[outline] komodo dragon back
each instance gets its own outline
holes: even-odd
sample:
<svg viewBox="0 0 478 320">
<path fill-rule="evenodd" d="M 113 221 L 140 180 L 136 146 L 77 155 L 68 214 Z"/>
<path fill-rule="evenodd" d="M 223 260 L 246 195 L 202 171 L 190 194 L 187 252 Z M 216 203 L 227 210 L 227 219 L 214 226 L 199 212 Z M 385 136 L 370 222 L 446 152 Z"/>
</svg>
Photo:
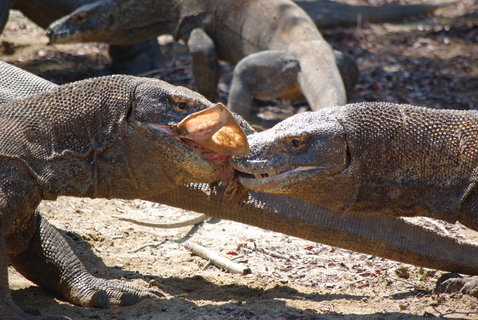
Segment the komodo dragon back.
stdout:
<svg viewBox="0 0 478 320">
<path fill-rule="evenodd" d="M 42 92 L 55 88 L 56 85 L 42 78 L 26 72 L 21 69 L 7 63 L 0 61 L 0 104 L 17 99 L 29 96 L 33 93 Z"/>
<path fill-rule="evenodd" d="M 382 103 L 368 104 L 364 103 L 350 106 L 343 122 L 353 163 L 351 170 L 352 181 L 358 185 L 357 196 L 350 212 L 368 212 L 373 211 L 384 212 L 396 215 L 426 215 L 454 223 L 457 219 L 471 227 L 476 229 L 476 222 L 469 223 L 471 215 L 465 214 L 461 219 L 459 213 L 463 208 L 469 195 L 475 193 L 477 180 L 478 156 L 477 148 L 478 142 L 478 111 L 441 110 L 405 105 Z"/>
</svg>

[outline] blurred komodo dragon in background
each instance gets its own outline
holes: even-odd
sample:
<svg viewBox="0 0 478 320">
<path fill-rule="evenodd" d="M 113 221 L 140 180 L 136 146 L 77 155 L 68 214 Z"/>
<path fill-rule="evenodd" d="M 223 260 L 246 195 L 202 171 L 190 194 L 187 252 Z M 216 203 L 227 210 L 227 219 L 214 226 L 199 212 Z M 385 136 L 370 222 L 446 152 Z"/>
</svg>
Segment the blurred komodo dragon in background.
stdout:
<svg viewBox="0 0 478 320">
<path fill-rule="evenodd" d="M 94 41 L 125 45 L 163 34 L 171 34 L 187 43 L 192 59 L 192 71 L 199 92 L 211 100 L 216 99 L 219 74 L 218 60 L 223 60 L 235 65 L 232 82 L 227 104 L 230 109 L 245 118 L 249 117 L 253 98 L 264 100 L 280 97 L 295 99 L 305 97 L 313 110 L 330 105 L 341 105 L 347 103 L 344 81 L 349 89 L 356 81 L 358 72 L 354 60 L 339 53 L 335 55 L 329 44 L 324 40 L 311 18 L 291 0 L 162 0 L 122 1 L 102 0 L 79 8 L 72 13 L 50 25 L 48 35 L 53 43 L 67 42 Z M 336 66 L 341 66 L 342 76 Z"/>
<path fill-rule="evenodd" d="M 9 16 L 9 9 L 18 9 L 28 18 L 43 28 L 47 28 L 49 24 L 63 16 L 68 14 L 80 6 L 93 2 L 92 0 L 0 0 L 0 35 L 3 30 Z M 157 39 L 142 39 L 141 42 L 137 41 L 126 46 L 117 46 L 113 45 L 109 47 L 109 53 L 112 60 L 111 73 L 138 74 L 160 67 L 162 58 L 160 48 Z"/>
<path fill-rule="evenodd" d="M 151 186 L 139 198 L 207 214 L 214 217 L 228 219 L 306 239 L 424 267 L 478 275 L 478 248 L 437 234 L 393 217 L 376 214 L 359 216 L 338 214 L 317 205 L 290 197 L 251 192 L 247 201 L 235 202 L 224 196 L 224 189 L 215 185 L 195 183 L 165 191 L 165 186 L 162 182 L 160 187 Z M 57 232 L 38 215 L 32 215 L 34 204 L 24 203 L 28 208 L 21 212 L 30 225 L 30 229 L 23 223 L 27 239 L 35 232 L 30 245 L 18 233 L 17 244 L 30 246 L 26 252 L 19 255 L 11 253 L 15 266 L 31 279 L 45 287 L 57 292 L 65 289 L 58 288 L 64 285 L 85 288 L 80 290 L 76 294 L 90 296 L 92 301 L 78 300 L 78 296 L 68 299 L 78 304 L 100 306 L 107 303 L 106 294 L 111 295 L 112 303 L 133 303 L 138 296 L 150 296 L 149 292 L 122 294 L 118 291 L 104 290 L 112 283 L 90 276 Z M 9 102 L 0 105 L 0 111 L 2 115 L 13 106 L 23 111 L 22 105 L 29 108 L 32 115 L 45 109 L 46 97 L 56 97 L 61 100 L 78 99 L 74 105 L 77 114 L 91 109 L 85 107 L 86 101 L 97 102 L 87 97 L 87 86 L 99 80 L 80 82 L 64 87 L 60 87 L 20 69 L 0 62 L 0 101 Z M 85 177 L 97 174 L 98 187 L 110 183 L 126 193 L 128 198 L 134 197 L 132 186 L 142 187 L 138 180 L 131 184 L 133 171 L 141 174 L 142 168 L 148 168 L 144 173 L 149 178 L 168 162 L 155 160 L 158 155 L 149 156 L 149 150 L 141 150 L 140 154 L 147 153 L 146 161 L 130 163 L 126 169 L 122 168 L 122 151 L 111 147 L 108 157 L 97 152 L 96 163 L 106 160 L 110 163 L 118 162 L 118 166 L 110 167 L 115 170 L 104 175 L 99 165 L 96 170 L 86 172 Z M 8 166 L 27 177 L 18 184 L 2 185 L 2 197 L 8 189 L 9 202 L 35 196 L 36 191 L 27 190 L 35 187 L 29 184 L 33 172 L 22 166 L 15 166 L 22 161 L 18 159 L 2 166 L 2 175 L 15 173 L 6 171 Z M 1 261 L 2 265 L 0 312 L 2 319 L 27 319 L 10 300 L 7 285 L 5 256 Z M 77 123 L 58 137 L 58 142 L 70 141 L 75 128 L 80 125 L 82 132 L 97 131 L 98 125 L 92 121 L 102 115 L 101 111 L 85 123 Z M 138 115 L 146 116 L 146 111 L 141 113 L 138 106 L 147 104 L 155 90 L 135 90 L 138 101 L 130 115 L 126 115 L 130 120 Z M 65 161 L 67 166 L 82 163 L 78 153 L 61 153 L 49 161 L 73 158 L 72 162 Z M 13 212 L 2 212 L 2 232 L 7 233 L 17 226 L 8 221 Z M 169 136 L 157 134 L 150 143 L 151 150 L 157 143 L 168 145 Z M 46 242 L 64 243 L 51 249 L 47 244 L 48 256 L 34 248 Z M 9 141 L 1 138 L 2 152 L 12 152 Z M 190 97 L 182 101 L 196 101 L 198 95 L 182 89 L 178 89 Z M 172 156 L 182 160 L 190 152 L 185 148 L 181 153 L 174 152 Z M 33 125 L 23 134 L 37 130 L 34 138 L 40 139 L 37 126 Z M 50 176 L 62 180 L 50 188 L 60 188 L 67 178 Z M 165 169 L 173 176 L 181 173 L 173 167 Z M 71 262 L 71 269 L 60 270 L 66 260 Z M 13 101 L 29 94 L 36 94 L 27 100 Z M 84 102 L 79 94 L 72 98 L 70 92 L 76 92 L 86 97 Z M 242 123 L 247 133 L 253 133 L 246 123 Z M 29 147 L 25 145 L 17 150 L 26 153 Z M 59 117 L 52 117 L 53 122 L 63 123 Z M 205 162 L 197 157 L 196 167 Z M 90 140 L 89 147 L 100 147 Z M 40 276 L 39 272 L 45 272 L 46 276 L 42 273 L 40 281 L 34 280 Z M 181 145 L 176 143 L 169 146 L 173 149 Z M 40 200 L 38 195 L 30 201 L 36 202 Z M 48 90 L 54 90 L 47 94 L 38 94 Z M 114 289 L 129 288 L 119 285 Z M 133 78 L 109 78 L 114 79 L 130 79 L 134 82 Z M 21 189 L 16 193 L 10 190 Z M 115 194 L 104 195 L 110 198 Z M 58 284 L 59 277 L 63 282 Z M 7 86 L 9 90 L 1 90 Z M 29 253 L 28 259 L 23 258 Z"/>
<path fill-rule="evenodd" d="M 431 4 L 426 4 L 395 6 L 354 6 L 327 0 L 309 1 L 297 0 L 296 3 L 300 6 L 311 16 L 318 27 L 322 28 L 334 26 L 346 26 L 369 22 L 385 22 L 404 19 L 408 17 L 419 16 L 430 13 L 449 2 L 442 3 L 437 5 Z M 44 28 L 54 21 L 83 5 L 95 2 L 94 0 L 61 0 L 57 1 L 47 0 L 0 0 L 0 34 L 8 19 L 10 8 L 19 10 L 37 24 Z M 138 43 L 133 43 L 127 46 L 110 46 L 109 52 L 113 62 L 111 72 L 116 73 L 139 74 L 160 67 L 162 58 L 159 46 L 155 38 Z"/>
<path fill-rule="evenodd" d="M 389 103 L 361 103 L 337 107 L 325 108 L 316 112 L 307 112 L 290 117 L 269 130 L 248 136 L 251 151 L 250 156 L 234 159 L 234 167 L 247 175 L 239 177 L 241 183 L 249 189 L 259 192 L 286 195 L 309 201 L 339 213 L 354 215 L 380 214 L 394 216 L 426 216 L 454 223 L 458 221 L 478 232 L 478 111 L 441 110 Z M 460 290 L 478 297 L 478 277 L 456 278 L 443 281 L 438 290 L 449 289 Z"/>
</svg>

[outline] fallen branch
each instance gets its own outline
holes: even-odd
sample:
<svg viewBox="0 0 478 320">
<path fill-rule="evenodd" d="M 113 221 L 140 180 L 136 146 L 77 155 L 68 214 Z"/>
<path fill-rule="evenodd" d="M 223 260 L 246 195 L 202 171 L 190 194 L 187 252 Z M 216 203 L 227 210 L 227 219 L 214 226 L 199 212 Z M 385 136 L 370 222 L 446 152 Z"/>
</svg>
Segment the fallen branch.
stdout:
<svg viewBox="0 0 478 320">
<path fill-rule="evenodd" d="M 130 251 L 127 253 L 136 253 L 148 247 L 156 248 L 162 245 L 168 241 L 166 240 L 162 241 L 158 243 L 155 243 L 144 245 L 136 249 Z"/>
<path fill-rule="evenodd" d="M 205 259 L 209 260 L 209 262 L 215 265 L 220 268 L 225 269 L 232 273 L 236 273 L 246 275 L 252 273 L 250 268 L 233 262 L 226 258 L 222 257 L 218 255 L 214 252 L 204 247 L 189 241 L 184 243 L 185 247 L 195 254 Z"/>
<path fill-rule="evenodd" d="M 122 221 L 130 222 L 139 225 L 149 227 L 167 229 L 178 228 L 193 225 L 195 225 L 208 219 L 210 217 L 204 214 L 201 214 L 201 215 L 195 218 L 188 220 L 180 222 L 172 223 L 161 224 L 146 222 L 141 221 L 129 218 L 119 216 L 115 215 L 111 216 Z"/>
<path fill-rule="evenodd" d="M 263 248 L 264 249 L 259 249 L 263 251 L 263 253 L 267 254 L 273 257 L 289 260 L 291 259 L 291 257 L 286 255 L 281 254 L 274 251 L 273 251 Z"/>
</svg>

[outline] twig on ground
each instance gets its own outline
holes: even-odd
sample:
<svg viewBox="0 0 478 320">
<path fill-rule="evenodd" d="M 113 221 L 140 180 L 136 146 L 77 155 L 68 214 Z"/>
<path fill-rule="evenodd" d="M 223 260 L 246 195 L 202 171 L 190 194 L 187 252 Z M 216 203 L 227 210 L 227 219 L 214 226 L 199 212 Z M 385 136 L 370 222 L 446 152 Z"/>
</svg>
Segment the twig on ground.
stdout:
<svg viewBox="0 0 478 320">
<path fill-rule="evenodd" d="M 269 255 L 273 257 L 280 258 L 288 260 L 292 258 L 291 257 L 266 249 L 265 250 L 264 248 L 260 250 L 264 252 L 264 253 Z"/>
<path fill-rule="evenodd" d="M 184 242 L 184 246 L 195 254 L 207 260 L 211 263 L 217 266 L 217 267 L 225 269 L 230 272 L 235 273 L 246 275 L 251 273 L 251 268 L 235 263 L 230 260 L 225 258 L 218 255 L 214 252 L 204 247 L 190 241 L 189 241 L 185 243 Z"/>
<path fill-rule="evenodd" d="M 144 245 L 138 248 L 128 252 L 129 253 L 136 253 L 144 249 L 145 248 L 149 247 L 156 248 L 162 245 L 168 241 L 166 240 L 163 241 L 158 243 L 155 243 Z"/>
<path fill-rule="evenodd" d="M 208 215 L 203 214 L 195 218 L 184 221 L 172 223 L 161 224 L 146 222 L 141 221 L 130 218 L 123 217 L 115 215 L 111 216 L 122 221 L 130 222 L 139 225 L 149 227 L 167 229 L 178 228 L 193 225 L 195 225 L 208 219 L 209 217 Z"/>
</svg>

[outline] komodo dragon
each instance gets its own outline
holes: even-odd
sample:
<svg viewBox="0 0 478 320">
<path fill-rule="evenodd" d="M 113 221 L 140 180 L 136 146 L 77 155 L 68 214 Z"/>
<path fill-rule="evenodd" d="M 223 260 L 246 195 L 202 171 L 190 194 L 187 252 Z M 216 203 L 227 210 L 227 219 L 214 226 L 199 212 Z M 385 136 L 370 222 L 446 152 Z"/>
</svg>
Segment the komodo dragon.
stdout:
<svg viewBox="0 0 478 320">
<path fill-rule="evenodd" d="M 441 110 L 388 103 L 362 103 L 322 109 L 318 111 L 299 114 L 285 120 L 269 130 L 248 136 L 251 150 L 250 156 L 234 159 L 234 166 L 240 171 L 248 174 L 240 177 L 240 182 L 246 187 L 255 191 L 287 195 L 309 201 L 340 213 L 353 214 L 378 214 L 394 216 L 426 216 L 454 223 L 458 221 L 471 229 L 478 230 L 478 191 L 477 187 L 478 161 L 478 111 Z M 465 279 L 451 279 L 442 286 L 463 287 L 463 291 L 478 296 L 478 281 L 476 277 Z"/>
<path fill-rule="evenodd" d="M 283 196 L 250 192 L 248 202 L 232 202 L 224 194 L 223 190 L 204 184 L 191 184 L 149 197 L 148 200 L 203 213 L 216 217 L 232 220 L 299 237 L 310 240 L 403 262 L 431 268 L 470 274 L 478 274 L 478 248 L 467 244 L 462 244 L 454 239 L 444 237 L 390 216 L 375 214 L 354 216 L 338 214 L 312 203 Z M 31 94 L 46 90 L 43 79 L 38 86 L 39 78 L 13 66 L 0 62 L 0 87 L 9 81 L 3 78 L 9 78 L 11 90 L 19 90 L 26 95 L 25 88 L 29 88 Z M 251 129 L 244 124 L 246 130 L 251 134 Z M 31 83 L 22 88 L 29 79 Z M 22 79 L 20 86 L 16 79 Z M 12 100 L 12 94 L 7 95 Z"/>
<path fill-rule="evenodd" d="M 127 0 L 121 1 L 101 0 L 95 3 L 83 6 L 51 25 L 48 34 L 52 42 L 98 41 L 114 44 L 128 44 L 162 34 L 173 34 L 176 38 L 186 41 L 192 57 L 192 69 L 198 91 L 212 100 L 216 97 L 219 72 L 218 59 L 236 64 L 227 104 L 233 111 L 248 119 L 253 98 L 264 100 L 280 97 L 289 98 L 298 98 L 304 95 L 314 111 L 326 105 L 341 105 L 346 103 L 346 93 L 342 79 L 350 88 L 355 83 L 357 76 L 356 64 L 337 52 L 337 59 L 328 43 L 324 40 L 309 16 L 293 2 L 289 0 L 152 0 L 143 1 Z M 341 76 L 336 64 L 344 65 Z"/>
<path fill-rule="evenodd" d="M 457 1 L 448 1 L 438 4 L 434 4 L 371 6 L 354 6 L 338 2 L 326 0 L 294 0 L 311 17 L 319 28 L 324 28 L 336 26 L 353 26 L 360 23 L 373 22 L 388 22 L 416 16 L 421 16 L 432 12 L 438 8 Z M 7 21 L 10 8 L 21 10 L 30 19 L 44 28 L 57 19 L 69 13 L 82 5 L 95 2 L 92 0 L 63 0 L 59 1 L 37 0 L 0 0 L 0 33 Z M 144 42 L 129 47 L 114 46 L 110 47 L 110 53 L 113 58 L 113 71 L 117 72 L 124 71 L 139 73 L 149 68 L 152 69 L 158 67 L 161 55 L 156 40 L 148 40 Z M 128 64 L 127 68 L 120 65 L 119 60 Z M 128 63 L 127 59 L 134 59 L 132 63 Z"/>
<path fill-rule="evenodd" d="M 223 124 L 213 119 L 199 127 L 188 124 L 197 117 L 219 109 L 200 95 L 182 87 L 176 87 L 160 80 L 125 76 L 111 76 L 83 81 L 62 86 L 26 98 L 5 103 L 0 106 L 0 245 L 0 319 L 31 319 L 13 304 L 8 291 L 7 271 L 8 261 L 23 275 L 34 282 L 59 294 L 76 304 L 92 307 L 103 307 L 109 304 L 130 304 L 142 297 L 156 296 L 152 291 L 94 277 L 89 274 L 58 232 L 34 211 L 42 199 L 53 200 L 61 195 L 98 198 L 146 199 L 190 182 L 213 182 L 227 174 L 224 163 L 227 158 L 216 149 L 199 147 L 212 142 L 207 139 L 217 139 Z M 234 134 L 229 134 L 237 121 L 232 123 L 220 138 L 235 138 Z"/>
<path fill-rule="evenodd" d="M 19 10 L 32 21 L 45 29 L 49 24 L 63 16 L 68 14 L 80 6 L 93 2 L 95 0 L 0 0 L 0 33 L 2 32 L 9 16 L 9 10 L 10 8 Z M 126 46 L 117 46 L 113 45 L 109 47 L 109 53 L 112 60 L 111 71 L 114 73 L 139 74 L 160 67 L 161 57 L 161 53 L 159 45 L 156 39 L 144 39 L 140 42 L 137 41 Z"/>
</svg>

